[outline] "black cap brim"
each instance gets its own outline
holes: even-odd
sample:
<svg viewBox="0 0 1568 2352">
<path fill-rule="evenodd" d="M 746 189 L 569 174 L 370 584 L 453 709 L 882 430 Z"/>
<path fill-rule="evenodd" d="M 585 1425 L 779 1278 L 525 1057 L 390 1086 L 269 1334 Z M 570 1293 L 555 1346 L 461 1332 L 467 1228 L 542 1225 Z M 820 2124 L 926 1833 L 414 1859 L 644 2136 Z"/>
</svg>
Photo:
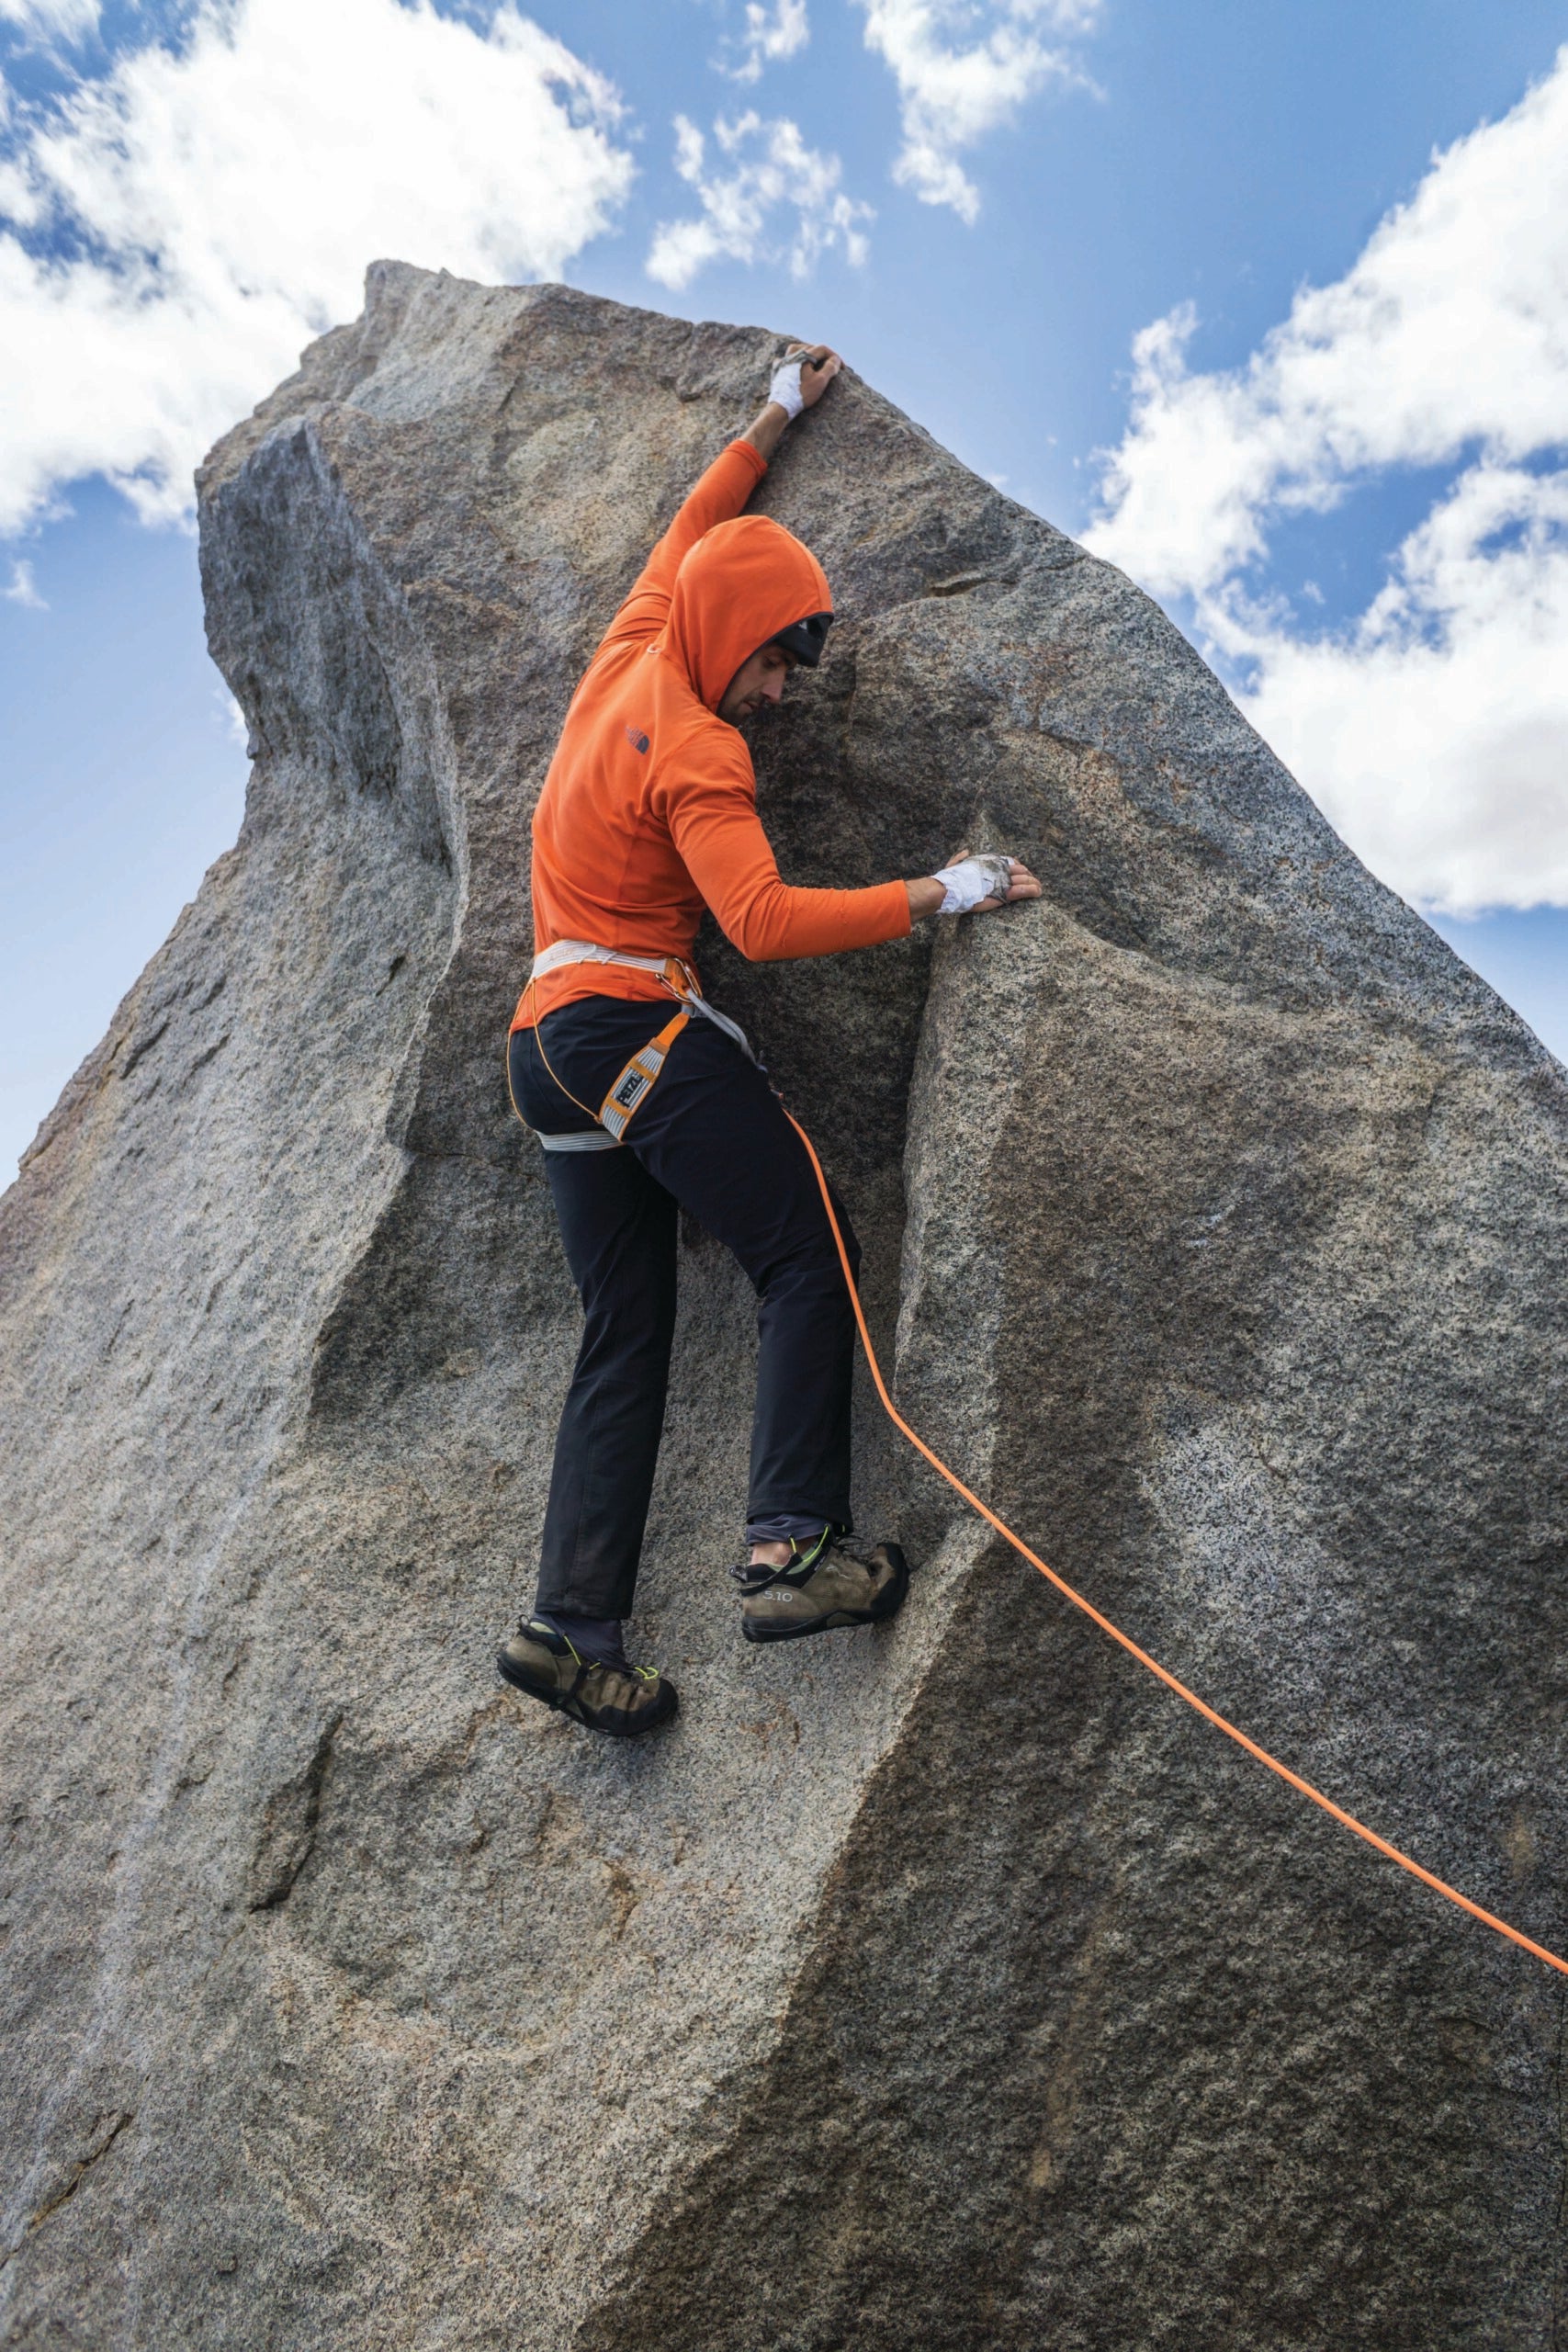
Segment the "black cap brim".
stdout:
<svg viewBox="0 0 1568 2352">
<path fill-rule="evenodd" d="M 810 616 L 776 633 L 768 642 L 778 645 L 794 655 L 805 666 L 815 668 L 819 663 L 833 614 L 829 610 Z"/>
</svg>

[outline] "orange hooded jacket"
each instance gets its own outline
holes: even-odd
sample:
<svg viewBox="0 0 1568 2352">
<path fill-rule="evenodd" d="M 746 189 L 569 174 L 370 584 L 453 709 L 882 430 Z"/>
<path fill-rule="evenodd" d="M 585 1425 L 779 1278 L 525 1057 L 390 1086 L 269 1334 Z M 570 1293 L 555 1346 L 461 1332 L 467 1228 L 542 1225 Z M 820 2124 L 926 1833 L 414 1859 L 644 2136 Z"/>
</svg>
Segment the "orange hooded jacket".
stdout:
<svg viewBox="0 0 1568 2352">
<path fill-rule="evenodd" d="M 717 716 L 717 704 L 740 665 L 781 629 L 831 605 L 826 576 L 811 552 L 773 519 L 739 514 L 766 465 L 748 443 L 736 441 L 712 464 L 688 497 L 612 623 L 573 696 L 534 818 L 532 878 L 536 954 L 564 937 L 689 963 L 705 902 L 739 951 L 752 961 L 810 956 L 903 937 L 911 926 L 903 882 L 851 890 L 792 888 L 784 884 L 756 810 L 753 766 L 741 734 Z M 592 994 L 670 1003 L 657 975 L 607 966 L 573 966 L 550 973 L 525 991 L 512 1027 L 526 1027 L 559 1005 Z"/>
</svg>

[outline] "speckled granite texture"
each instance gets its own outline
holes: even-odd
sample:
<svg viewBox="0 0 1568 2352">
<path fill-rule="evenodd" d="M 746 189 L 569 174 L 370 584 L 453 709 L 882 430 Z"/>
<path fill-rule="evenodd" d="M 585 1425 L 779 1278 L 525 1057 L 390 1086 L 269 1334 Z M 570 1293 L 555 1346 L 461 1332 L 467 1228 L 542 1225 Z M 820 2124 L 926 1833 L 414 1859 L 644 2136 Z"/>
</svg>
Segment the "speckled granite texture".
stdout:
<svg viewBox="0 0 1568 2352">
<path fill-rule="evenodd" d="M 1551 2352 L 1563 2342 L 1559 1982 L 1351 1841 L 1187 1713 L 986 1535 L 861 1402 L 861 1525 L 903 1537 L 919 1574 L 903 1619 L 874 1634 L 759 1651 L 740 1644 L 724 1567 L 737 1553 L 753 1340 L 745 1282 L 698 1230 L 685 1233 L 677 1376 L 634 1637 L 682 1686 L 679 1726 L 631 1750 L 601 1743 L 496 1687 L 491 1654 L 529 1591 L 554 1426 L 578 1328 L 535 1145 L 509 1120 L 502 1043 L 527 957 L 526 822 L 574 677 L 647 548 L 701 466 L 755 407 L 775 337 L 640 313 L 558 288 L 483 288 L 389 264 L 371 272 L 367 310 L 212 454 L 200 486 L 210 641 L 254 730 L 246 824 L 70 1087 L 0 1207 L 0 1524 L 5 1540 L 4 2343 L 104 2351 L 434 2352 Z M 790 879 L 847 884 L 927 871 L 961 845 L 1014 850 L 1043 875 L 1043 902 L 842 960 L 751 969 L 712 942 L 709 989 L 747 1026 L 844 1188 L 867 1249 L 869 1303 L 906 1411 L 1046 1555 L 1178 1672 L 1371 1823 L 1548 1943 L 1564 1943 L 1565 1078 L 1524 1026 L 1340 844 L 1158 609 L 848 376 L 797 429 L 759 497 L 822 556 L 841 615 L 826 661 L 756 739 L 761 805 Z"/>
</svg>

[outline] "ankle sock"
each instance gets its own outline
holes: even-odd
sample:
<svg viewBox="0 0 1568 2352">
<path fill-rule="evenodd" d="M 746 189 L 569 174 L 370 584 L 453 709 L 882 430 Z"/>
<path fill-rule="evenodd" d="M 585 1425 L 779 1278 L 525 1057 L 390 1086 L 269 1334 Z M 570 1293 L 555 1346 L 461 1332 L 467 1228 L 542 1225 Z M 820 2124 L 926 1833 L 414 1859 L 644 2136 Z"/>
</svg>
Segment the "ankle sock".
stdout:
<svg viewBox="0 0 1568 2352">
<path fill-rule="evenodd" d="M 631 1671 L 623 1648 L 623 1621 L 615 1618 L 603 1619 L 570 1614 L 557 1610 L 536 1610 L 535 1616 L 564 1636 L 581 1656 L 626 1673 Z"/>
<path fill-rule="evenodd" d="M 849 1532 L 823 1521 L 821 1517 L 790 1513 L 780 1513 L 763 1517 L 754 1517 L 748 1521 L 744 1536 L 748 1546 L 760 1543 L 781 1542 L 792 1544 L 798 1554 L 811 1549 L 824 1537 Z"/>
</svg>

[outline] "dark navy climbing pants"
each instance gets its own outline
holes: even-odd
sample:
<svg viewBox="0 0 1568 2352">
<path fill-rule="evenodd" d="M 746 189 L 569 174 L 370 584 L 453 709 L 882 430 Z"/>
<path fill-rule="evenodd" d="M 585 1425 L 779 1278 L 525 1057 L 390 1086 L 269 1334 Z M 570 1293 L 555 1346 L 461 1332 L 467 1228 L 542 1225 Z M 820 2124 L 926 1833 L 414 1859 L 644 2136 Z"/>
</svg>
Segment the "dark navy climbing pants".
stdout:
<svg viewBox="0 0 1568 2352">
<path fill-rule="evenodd" d="M 836 1250 L 808 1155 L 762 1072 L 713 1023 L 694 1015 L 616 1148 L 544 1155 L 569 1264 L 583 1305 L 584 1332 L 558 1430 L 544 1533 L 536 1608 L 606 1619 L 629 1614 L 663 1421 L 675 1309 L 678 1210 L 684 1209 L 739 1259 L 758 1295 L 759 1363 L 752 1432 L 748 1524 L 789 1516 L 849 1529 L 853 1320 Z M 515 1107 L 530 1126 L 546 1133 L 586 1132 L 595 1122 L 569 1098 L 596 1108 L 624 1066 L 666 1023 L 659 1006 L 598 996 L 564 1006 L 510 1039 L 509 1071 Z M 858 1276 L 859 1249 L 836 1193 L 833 1204 Z"/>
</svg>

